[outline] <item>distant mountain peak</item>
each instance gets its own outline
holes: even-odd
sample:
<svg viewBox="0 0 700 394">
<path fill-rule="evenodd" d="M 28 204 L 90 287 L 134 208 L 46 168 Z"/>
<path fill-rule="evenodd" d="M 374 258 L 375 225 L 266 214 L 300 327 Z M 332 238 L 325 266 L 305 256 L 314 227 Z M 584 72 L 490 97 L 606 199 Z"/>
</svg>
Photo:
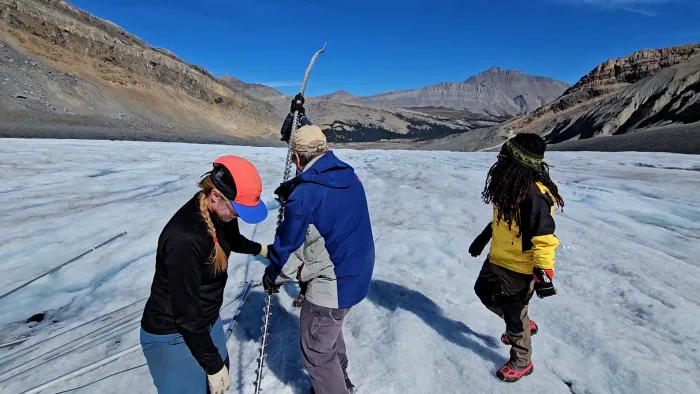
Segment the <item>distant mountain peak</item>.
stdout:
<svg viewBox="0 0 700 394">
<path fill-rule="evenodd" d="M 228 80 L 241 81 L 241 80 L 235 77 L 228 74 L 226 74 L 222 76 L 221 75 L 220 79 Z"/>
<path fill-rule="evenodd" d="M 489 74 L 509 74 L 516 73 L 523 74 L 523 72 L 519 70 L 502 68 L 497 66 L 493 66 L 483 72 Z"/>
<path fill-rule="evenodd" d="M 536 76 L 527 74 L 520 70 L 514 69 L 502 68 L 497 66 L 493 66 L 485 70 L 480 72 L 466 79 L 463 83 L 472 83 L 476 81 L 479 83 L 483 83 L 485 81 L 490 81 L 504 79 L 502 78 L 511 79 L 515 78 L 518 79 L 523 78 L 536 77 Z"/>
<path fill-rule="evenodd" d="M 436 107 L 442 107 L 501 117 L 509 117 L 529 112 L 559 97 L 570 85 L 550 78 L 529 75 L 521 71 L 494 66 L 473 76 L 462 82 L 443 82 L 415 89 L 390 91 L 368 96 L 356 96 L 343 90 L 319 97 L 322 99 L 357 104 L 395 108 Z"/>
<path fill-rule="evenodd" d="M 326 95 L 320 96 L 321 99 L 332 100 L 337 100 L 341 101 L 346 100 L 350 100 L 359 96 L 357 96 L 345 90 L 342 90 L 342 89 Z"/>
</svg>

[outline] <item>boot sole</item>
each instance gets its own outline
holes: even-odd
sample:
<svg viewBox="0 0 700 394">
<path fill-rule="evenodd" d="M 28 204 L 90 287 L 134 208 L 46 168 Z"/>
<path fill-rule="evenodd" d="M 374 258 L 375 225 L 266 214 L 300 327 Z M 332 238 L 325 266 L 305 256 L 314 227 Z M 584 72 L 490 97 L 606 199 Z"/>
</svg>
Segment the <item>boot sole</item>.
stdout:
<svg viewBox="0 0 700 394">
<path fill-rule="evenodd" d="M 504 376 L 498 371 L 496 375 L 502 381 L 506 383 L 511 383 L 516 382 L 523 378 L 524 377 L 528 376 L 533 373 L 534 369 L 534 364 L 533 367 L 527 372 L 518 378 L 508 378 Z"/>
</svg>

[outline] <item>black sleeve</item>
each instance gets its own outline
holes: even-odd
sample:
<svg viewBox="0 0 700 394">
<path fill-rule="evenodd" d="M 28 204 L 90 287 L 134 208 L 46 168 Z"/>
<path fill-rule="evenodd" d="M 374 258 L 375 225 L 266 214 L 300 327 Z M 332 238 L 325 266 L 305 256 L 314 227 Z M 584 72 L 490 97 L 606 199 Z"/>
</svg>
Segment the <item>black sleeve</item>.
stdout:
<svg viewBox="0 0 700 394">
<path fill-rule="evenodd" d="M 480 237 L 483 239 L 490 240 L 492 236 L 492 222 L 489 222 L 486 226 L 482 231 L 479 236 Z"/>
<path fill-rule="evenodd" d="M 309 118 L 305 115 L 303 116 L 302 116 L 300 120 L 300 124 L 303 126 L 308 125 L 312 125 L 312 123 Z"/>
<path fill-rule="evenodd" d="M 483 250 L 491 239 L 492 237 L 492 230 L 491 221 L 482 231 L 473 241 L 469 247 L 468 252 L 474 257 L 479 256 L 483 251 Z"/>
<path fill-rule="evenodd" d="M 211 338 L 200 302 L 201 263 L 206 258 L 204 245 L 197 239 L 170 239 L 166 247 L 166 254 L 164 262 L 167 271 L 170 294 L 175 323 L 186 344 L 201 367 L 209 374 L 213 374 L 221 370 L 224 364 L 218 351 Z"/>
<path fill-rule="evenodd" d="M 229 222 L 224 225 L 224 232 L 231 248 L 232 252 L 245 254 L 256 255 L 260 254 L 263 245 L 248 239 L 240 233 L 237 219 Z"/>
<path fill-rule="evenodd" d="M 281 128 L 280 132 L 282 141 L 289 142 L 293 120 L 293 113 L 289 113 L 285 119 Z M 299 117 L 299 123 L 298 127 L 306 125 L 311 125 L 312 123 L 306 115 Z"/>
</svg>

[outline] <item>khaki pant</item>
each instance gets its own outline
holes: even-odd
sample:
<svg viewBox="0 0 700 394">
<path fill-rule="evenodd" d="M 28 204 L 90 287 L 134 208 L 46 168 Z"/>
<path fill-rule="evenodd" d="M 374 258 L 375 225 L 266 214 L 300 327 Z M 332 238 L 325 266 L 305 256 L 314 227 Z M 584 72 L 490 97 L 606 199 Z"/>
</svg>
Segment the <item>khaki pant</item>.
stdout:
<svg viewBox="0 0 700 394">
<path fill-rule="evenodd" d="M 475 284 L 474 289 L 477 295 L 485 306 L 504 320 L 506 324 L 506 334 L 509 338 L 511 343 L 510 362 L 515 368 L 523 368 L 531 363 L 531 336 L 528 312 L 528 304 L 533 294 L 534 282 L 531 275 L 515 272 L 491 263 L 487 260 L 483 265 Z"/>
</svg>

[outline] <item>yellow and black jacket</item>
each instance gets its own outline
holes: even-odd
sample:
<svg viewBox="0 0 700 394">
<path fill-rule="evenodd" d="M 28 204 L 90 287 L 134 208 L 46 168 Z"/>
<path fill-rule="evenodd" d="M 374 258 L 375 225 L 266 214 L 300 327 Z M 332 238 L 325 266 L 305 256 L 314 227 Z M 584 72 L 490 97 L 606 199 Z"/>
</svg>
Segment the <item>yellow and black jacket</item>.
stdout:
<svg viewBox="0 0 700 394">
<path fill-rule="evenodd" d="M 505 221 L 497 221 L 498 210 L 493 208 L 493 220 L 491 224 L 492 239 L 489 254 L 489 261 L 510 270 L 525 274 L 531 274 L 534 267 L 548 269 L 553 269 L 555 261 L 555 249 L 559 246 L 559 242 L 554 234 L 555 228 L 555 223 L 552 216 L 554 211 L 554 200 L 549 191 L 545 186 L 538 182 L 531 186 L 526 197 L 520 204 L 520 214 L 522 231 L 521 235 L 518 226 L 514 221 L 510 229 Z"/>
</svg>

